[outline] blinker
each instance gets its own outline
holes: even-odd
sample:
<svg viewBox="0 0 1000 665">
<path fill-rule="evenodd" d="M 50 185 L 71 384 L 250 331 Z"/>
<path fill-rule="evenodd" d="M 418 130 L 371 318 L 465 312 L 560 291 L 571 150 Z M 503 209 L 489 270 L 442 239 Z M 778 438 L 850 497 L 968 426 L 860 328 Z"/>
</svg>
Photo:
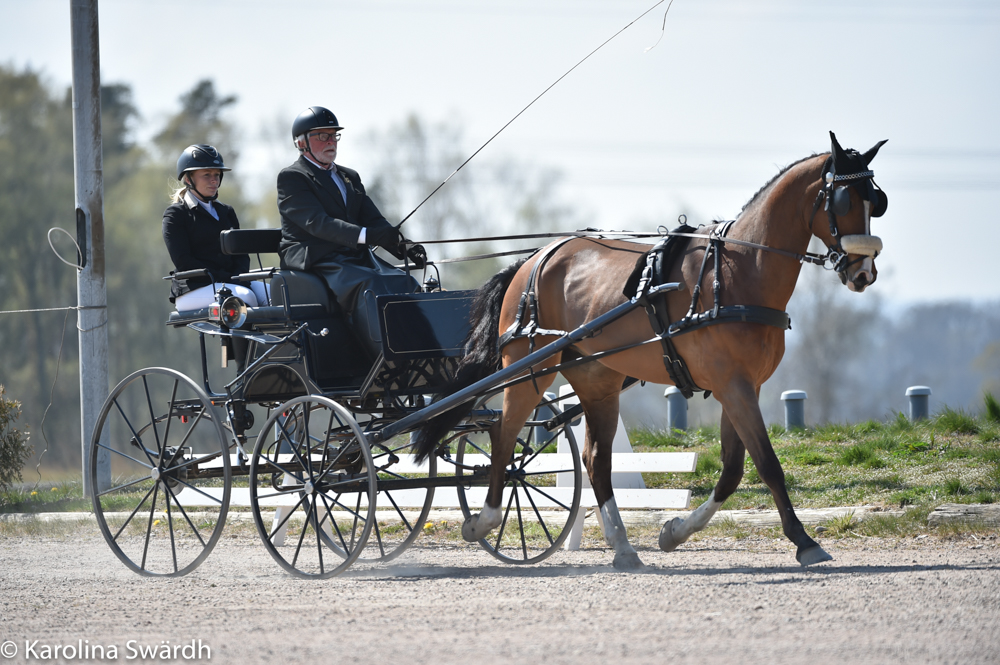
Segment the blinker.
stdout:
<svg viewBox="0 0 1000 665">
<path fill-rule="evenodd" d="M 875 189 L 873 193 L 872 202 L 872 208 L 871 217 L 880 217 L 884 215 L 887 209 L 887 196 L 883 190 Z"/>
<path fill-rule="evenodd" d="M 847 215 L 851 208 L 851 203 L 849 190 L 847 186 L 839 186 L 834 189 L 833 198 L 833 211 L 839 218 Z"/>
<path fill-rule="evenodd" d="M 887 196 L 884 191 L 876 188 L 870 180 L 861 185 L 853 185 L 858 188 L 862 198 L 871 202 L 871 217 L 880 217 L 884 215 L 887 209 Z M 851 185 L 835 187 L 833 194 L 832 209 L 836 216 L 842 217 L 848 214 L 851 208 L 849 189 Z M 865 191 L 860 191 L 863 187 Z"/>
</svg>

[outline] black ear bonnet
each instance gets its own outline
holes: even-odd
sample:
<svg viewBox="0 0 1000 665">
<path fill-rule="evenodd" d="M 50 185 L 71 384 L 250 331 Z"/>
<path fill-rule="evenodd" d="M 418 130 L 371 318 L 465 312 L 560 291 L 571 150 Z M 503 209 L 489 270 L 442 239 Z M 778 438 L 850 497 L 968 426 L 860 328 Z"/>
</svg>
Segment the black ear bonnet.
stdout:
<svg viewBox="0 0 1000 665">
<path fill-rule="evenodd" d="M 884 191 L 878 188 L 873 179 L 874 173 L 869 168 L 869 164 L 885 141 L 881 141 L 863 155 L 854 149 L 843 149 L 839 144 L 832 130 L 830 133 L 832 146 L 831 155 L 824 168 L 824 173 L 833 173 L 832 199 L 828 204 L 836 216 L 844 216 L 850 212 L 851 202 L 848 187 L 853 187 L 861 199 L 871 202 L 871 217 L 880 217 L 886 213 L 888 203 L 887 196 Z"/>
</svg>

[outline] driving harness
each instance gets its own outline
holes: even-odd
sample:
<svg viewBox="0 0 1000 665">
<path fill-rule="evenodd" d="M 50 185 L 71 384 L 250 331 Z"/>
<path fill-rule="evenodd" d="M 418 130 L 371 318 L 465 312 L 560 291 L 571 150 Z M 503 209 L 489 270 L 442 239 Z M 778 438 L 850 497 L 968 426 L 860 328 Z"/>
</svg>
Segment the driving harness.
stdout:
<svg viewBox="0 0 1000 665">
<path fill-rule="evenodd" d="M 787 329 L 791 327 L 787 313 L 767 307 L 739 305 L 720 306 L 721 283 L 718 278 L 720 263 L 720 249 L 726 235 L 734 222 L 726 222 L 711 232 L 697 283 L 693 289 L 691 306 L 684 318 L 671 323 L 665 293 L 650 295 L 651 289 L 665 282 L 671 267 L 692 237 L 707 237 L 692 233 L 698 229 L 682 225 L 643 255 L 626 283 L 624 294 L 646 310 L 653 330 L 662 347 L 664 365 L 674 385 L 689 399 L 696 392 L 703 392 L 706 398 L 712 393 L 695 384 L 686 364 L 671 341 L 672 337 L 712 325 L 727 322 L 757 323 Z M 545 248 L 534 265 L 520 299 L 514 321 L 499 338 L 500 349 L 515 339 L 528 338 L 530 352 L 534 350 L 536 336 L 566 336 L 566 331 L 545 329 L 539 326 L 538 315 L 537 279 L 544 265 L 561 246 L 575 238 L 566 238 Z M 696 313 L 700 298 L 700 285 L 704 277 L 710 255 L 714 257 L 715 279 L 713 283 L 714 303 L 712 309 Z M 618 352 L 647 343 L 641 342 L 614 350 Z"/>
<path fill-rule="evenodd" d="M 687 399 L 695 392 L 703 392 L 706 399 L 711 393 L 695 383 L 686 364 L 670 340 L 675 336 L 724 322 L 756 323 L 786 330 L 791 328 L 790 316 L 784 311 L 756 305 L 720 305 L 721 283 L 720 279 L 721 249 L 725 242 L 775 253 L 820 266 L 830 265 L 844 279 L 849 266 L 868 257 L 877 257 L 882 248 L 881 239 L 870 234 L 870 219 L 885 214 L 888 196 L 874 183 L 874 172 L 868 167 L 884 140 L 863 155 L 854 150 L 844 150 L 830 131 L 832 147 L 830 156 L 822 168 L 824 183 L 817 194 L 809 221 L 809 230 L 822 203 L 827 214 L 830 232 L 835 244 L 827 247 L 827 254 L 797 253 L 742 240 L 726 238 L 735 221 L 722 222 L 710 229 L 707 235 L 683 223 L 644 255 L 627 281 L 623 292 L 632 302 L 644 307 L 656 338 L 603 352 L 601 356 L 619 352 L 657 340 L 661 343 L 664 365 L 673 383 Z M 698 278 L 692 289 L 692 300 L 688 311 L 680 320 L 671 322 L 665 292 L 656 292 L 655 286 L 665 284 L 670 270 L 692 237 L 708 239 Z M 542 329 L 538 324 L 537 278 L 545 264 L 558 248 L 574 238 L 568 237 L 545 248 L 533 267 L 525 290 L 522 294 L 514 321 L 498 340 L 500 349 L 515 339 L 524 337 L 529 340 L 529 350 L 534 351 L 534 337 L 538 335 L 567 336 L 565 331 Z M 836 220 L 850 212 L 850 188 L 856 189 L 865 206 L 866 233 L 841 236 Z M 713 308 L 698 312 L 701 289 L 710 257 L 714 257 Z M 856 254 L 861 258 L 848 262 L 848 254 Z M 530 370 L 533 383 L 536 374 Z"/>
</svg>

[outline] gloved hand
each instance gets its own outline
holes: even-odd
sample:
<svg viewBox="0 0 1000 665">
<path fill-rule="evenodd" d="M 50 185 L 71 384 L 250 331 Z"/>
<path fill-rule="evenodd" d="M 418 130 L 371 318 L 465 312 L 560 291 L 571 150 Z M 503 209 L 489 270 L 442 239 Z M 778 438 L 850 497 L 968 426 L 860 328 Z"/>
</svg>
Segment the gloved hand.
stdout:
<svg viewBox="0 0 1000 665">
<path fill-rule="evenodd" d="M 409 248 L 406 253 L 406 257 L 415 265 L 417 269 L 423 269 L 427 263 L 427 254 L 425 249 L 422 245 L 416 244 Z"/>
<path fill-rule="evenodd" d="M 404 240 L 400 231 L 391 225 L 383 227 L 368 227 L 366 234 L 367 244 L 382 247 L 386 249 L 395 255 L 395 250 Z M 402 259 L 402 256 L 397 257 Z"/>
</svg>

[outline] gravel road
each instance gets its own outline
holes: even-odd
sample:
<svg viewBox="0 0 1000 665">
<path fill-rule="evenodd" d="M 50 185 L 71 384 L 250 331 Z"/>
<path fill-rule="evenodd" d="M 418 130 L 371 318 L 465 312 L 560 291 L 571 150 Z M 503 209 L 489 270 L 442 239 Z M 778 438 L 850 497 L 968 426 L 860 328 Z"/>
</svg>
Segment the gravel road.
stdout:
<svg viewBox="0 0 1000 665">
<path fill-rule="evenodd" d="M 62 535 L 10 536 L 0 542 L 0 642 L 11 641 L 18 652 L 6 662 L 43 660 L 43 647 L 78 650 L 66 662 L 110 662 L 93 657 L 96 645 L 117 649 L 119 662 L 143 662 L 133 657 L 140 647 L 201 645 L 194 659 L 225 663 L 343 662 L 354 663 L 712 663 L 997 663 L 1000 655 L 1000 542 L 995 535 L 938 540 L 827 539 L 822 542 L 836 560 L 807 569 L 797 566 L 791 544 L 770 537 L 705 538 L 669 555 L 640 540 L 638 550 L 649 570 L 640 574 L 619 573 L 610 567 L 612 553 L 593 540 L 580 551 L 562 552 L 530 568 L 502 565 L 476 546 L 424 538 L 391 565 L 354 567 L 338 578 L 316 582 L 290 577 L 278 568 L 251 532 L 228 533 L 201 568 L 179 580 L 137 577 L 117 561 L 100 536 L 80 525 Z M 185 662 L 183 649 L 169 662 Z"/>
</svg>

